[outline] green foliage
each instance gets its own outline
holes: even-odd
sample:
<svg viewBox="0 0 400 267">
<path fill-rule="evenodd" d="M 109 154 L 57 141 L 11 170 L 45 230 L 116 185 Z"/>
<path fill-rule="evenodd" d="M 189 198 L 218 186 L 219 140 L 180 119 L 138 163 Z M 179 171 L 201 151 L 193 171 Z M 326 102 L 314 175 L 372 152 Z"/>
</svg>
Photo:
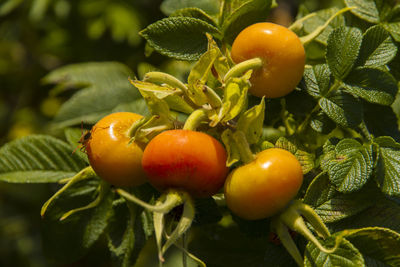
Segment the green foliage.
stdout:
<svg viewBox="0 0 400 267">
<path fill-rule="evenodd" d="M 222 142 L 228 154 L 226 165 L 233 169 L 253 159 L 252 153 L 274 147 L 286 149 L 298 158 L 304 174 L 304 183 L 297 197 L 310 206 L 333 234 L 319 241 L 329 250 L 339 241 L 339 247 L 331 253 L 322 250 L 312 242 L 306 244 L 302 238 L 293 237 L 295 244 L 304 253 L 304 266 L 396 266 L 400 264 L 400 176 L 399 79 L 400 5 L 394 1 L 362 0 L 327 1 L 324 8 L 310 12 L 303 5 L 292 28 L 301 38 L 311 35 L 344 6 L 355 8 L 337 16 L 314 38 L 305 44 L 307 60 L 302 81 L 290 95 L 277 99 L 256 98 L 248 94 L 251 76 L 257 68 L 233 74 L 229 72 L 234 66 L 229 54 L 230 45 L 239 32 L 250 24 L 266 20 L 269 11 L 276 3 L 270 0 L 227 0 L 223 1 L 165 0 L 160 7 L 166 18 L 151 18 L 152 23 L 142 30 L 143 11 L 126 2 L 81 0 L 76 3 L 64 1 L 30 1 L 9 0 L 0 4 L 0 17 L 5 20 L 5 25 L 13 25 L 11 18 L 26 9 L 26 21 L 42 29 L 48 39 L 37 45 L 52 55 L 59 50 L 54 64 L 46 56 L 40 59 L 46 67 L 41 70 L 43 88 L 48 89 L 51 97 L 64 101 L 51 123 L 44 123 L 64 132 L 65 141 L 46 135 L 33 135 L 10 142 L 0 148 L 0 181 L 10 183 L 63 183 L 87 166 L 88 160 L 80 141 L 84 133 L 78 126 L 89 127 L 107 114 L 119 111 L 131 111 L 145 116 L 128 130 L 132 140 L 145 143 L 164 130 L 184 127 L 209 133 Z M 53 199 L 42 221 L 42 237 L 46 258 L 54 265 L 73 263 L 99 246 L 108 251 L 115 266 L 133 266 L 144 251 L 147 240 L 153 241 L 153 222 L 151 213 L 127 201 L 95 177 L 78 182 Z M 282 245 L 265 241 L 271 235 L 270 220 L 245 221 L 229 213 L 221 193 L 210 198 L 194 200 L 196 214 L 189 237 L 188 251 L 212 266 L 294 266 L 294 262 Z M 61 21 L 66 19 L 76 12 L 87 19 L 80 33 L 102 44 L 110 37 L 114 45 L 93 49 L 93 43 L 85 50 L 76 49 L 88 44 L 80 41 L 69 50 L 70 29 L 45 23 L 53 16 Z M 16 55 L 24 55 L 26 49 L 12 35 L 12 29 L 0 43 L 0 55 L 7 54 L 0 62 L 0 79 L 19 68 Z M 161 194 L 147 185 L 127 190 L 144 201 L 152 203 Z M 182 214 L 181 206 L 165 215 L 167 240 Z M 101 54 L 111 50 L 120 56 L 94 58 L 86 63 L 66 64 L 70 62 L 88 61 L 90 52 Z M 60 221 L 66 212 L 83 207 L 97 199 L 101 200 L 93 208 L 80 211 Z M 6 101 L 0 100 L 0 117 L 6 119 L 10 108 Z M 161 54 L 144 59 L 141 41 L 147 41 L 147 52 L 155 51 Z M 122 43 L 129 44 L 129 50 L 118 51 Z M 63 56 L 77 53 L 76 57 L 63 61 Z M 5 31 L 6 26 L 0 26 L 0 35 Z M 19 84 L 6 80 L 5 85 Z M 322 238 L 321 231 L 310 223 Z M 161 63 L 167 56 L 173 60 Z M 183 240 L 178 240 L 175 245 L 180 247 Z M 61 131 L 50 133 L 60 136 Z M 24 75 L 15 80 L 25 80 Z"/>
<path fill-rule="evenodd" d="M 334 253 L 330 254 L 320 251 L 314 244 L 310 243 L 306 246 L 304 266 L 308 266 L 364 266 L 364 260 L 361 254 L 356 247 L 352 245 L 349 241 L 343 240 L 340 246 Z M 323 243 L 332 246 L 334 243 L 335 238 L 331 238 Z"/>
<path fill-rule="evenodd" d="M 356 61 L 361 45 L 362 37 L 362 33 L 358 28 L 344 27 L 339 27 L 334 30 L 329 36 L 326 54 L 326 59 L 330 69 L 332 73 L 337 79 L 342 80 L 349 74 L 353 67 Z"/>
<path fill-rule="evenodd" d="M 29 136 L 9 143 L 3 146 L 0 150 L 0 180 L 3 181 L 17 183 L 43 183 L 56 182 L 61 179 L 70 177 L 77 173 L 85 166 L 85 162 L 78 156 L 72 154 L 73 149 L 69 145 L 62 141 L 49 136 Z"/>
<path fill-rule="evenodd" d="M 140 33 L 148 42 L 151 47 L 152 47 L 161 54 L 181 60 L 196 60 L 207 50 L 207 39 L 205 33 L 218 34 L 218 29 L 212 25 L 198 18 L 182 17 L 178 16 L 176 17 L 170 17 L 156 22 L 150 25 Z"/>
<path fill-rule="evenodd" d="M 222 12 L 224 15 L 221 19 L 220 23 L 223 35 L 223 39 L 228 43 L 231 44 L 236 36 L 238 35 L 241 30 L 250 25 L 264 20 L 266 15 L 270 9 L 272 5 L 273 0 L 255 0 L 253 1 L 224 1 Z"/>
<path fill-rule="evenodd" d="M 74 208 L 80 207 L 83 203 L 87 203 L 93 199 L 93 195 L 96 191 L 98 186 L 98 181 L 92 181 L 89 183 L 81 184 L 67 190 L 62 196 L 49 206 L 48 210 L 43 219 L 43 230 L 44 252 L 50 261 L 57 262 L 61 262 L 70 263 L 75 261 L 84 255 L 100 237 L 106 228 L 111 212 L 113 195 L 110 189 L 106 196 L 96 208 L 80 212 L 80 216 L 71 216 L 61 222 L 59 219 L 64 213 Z"/>
<path fill-rule="evenodd" d="M 142 103 L 143 102 L 138 91 L 130 85 L 128 78 L 132 73 L 130 69 L 122 64 L 111 62 L 106 62 L 102 63 L 85 63 L 69 65 L 56 70 L 46 76 L 43 81 L 46 83 L 56 83 L 57 87 L 53 90 L 60 91 L 70 87 L 83 88 L 67 101 L 63 105 L 60 109 L 54 120 L 55 126 L 60 128 L 75 125 L 81 122 L 88 123 L 94 123 L 102 117 L 123 105 L 133 105 L 129 108 L 135 109 L 137 113 L 146 114 L 146 110 Z"/>
<path fill-rule="evenodd" d="M 362 145 L 354 139 L 342 139 L 334 148 L 333 157 L 328 159 L 323 167 L 328 173 L 331 181 L 336 187 L 339 192 L 347 193 L 359 190 L 368 180 L 372 172 L 373 163 L 372 146 L 370 145 Z"/>
<path fill-rule="evenodd" d="M 400 151 L 400 144 L 395 141 L 389 137 L 378 137 L 375 141 L 378 146 L 377 151 L 378 157 L 376 170 L 378 183 L 382 190 L 385 194 L 389 195 L 400 196 L 400 178 L 399 174 L 400 170 L 400 167 L 398 159 Z"/>
</svg>

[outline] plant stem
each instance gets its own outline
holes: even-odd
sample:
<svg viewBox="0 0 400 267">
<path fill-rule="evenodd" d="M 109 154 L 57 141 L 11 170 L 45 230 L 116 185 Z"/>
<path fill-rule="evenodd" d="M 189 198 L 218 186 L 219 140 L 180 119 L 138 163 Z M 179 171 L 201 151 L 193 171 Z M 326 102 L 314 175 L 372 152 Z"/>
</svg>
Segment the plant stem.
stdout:
<svg viewBox="0 0 400 267">
<path fill-rule="evenodd" d="M 127 200 L 135 203 L 140 206 L 141 206 L 146 209 L 153 212 L 163 213 L 167 213 L 175 207 L 183 203 L 185 197 L 183 192 L 175 191 L 171 191 L 164 193 L 165 195 L 165 201 L 159 204 L 155 205 L 151 205 L 144 201 L 143 201 L 127 192 L 119 188 L 115 190 L 116 192 Z"/>
<path fill-rule="evenodd" d="M 352 9 L 356 7 L 347 7 L 340 10 L 333 15 L 322 25 L 318 27 L 312 32 L 309 34 L 305 36 L 300 37 L 300 41 L 301 41 L 303 45 L 305 45 L 315 39 L 330 23 L 333 19 L 339 15 Z"/>
<path fill-rule="evenodd" d="M 183 211 L 182 216 L 179 221 L 176 227 L 165 243 L 162 248 L 162 254 L 164 254 L 168 248 L 176 242 L 190 227 L 193 221 L 195 214 L 195 207 L 193 199 L 187 194 L 185 196 Z"/>
<path fill-rule="evenodd" d="M 243 73 L 247 71 L 252 69 L 256 69 L 260 68 L 263 64 L 263 60 L 260 58 L 254 58 L 247 60 L 233 66 L 226 74 L 223 80 L 225 81 L 223 82 L 227 82 L 230 78 L 237 77 Z"/>
<path fill-rule="evenodd" d="M 309 206 L 300 201 L 295 201 L 293 205 L 294 206 L 295 206 L 302 216 L 304 216 L 312 226 L 319 235 L 324 239 L 329 237 L 330 233 L 328 229 L 316 212 Z"/>
<path fill-rule="evenodd" d="M 198 109 L 191 113 L 191 114 L 187 119 L 183 127 L 183 129 L 188 130 L 196 130 L 197 127 L 208 118 L 206 111 L 203 109 Z"/>
<path fill-rule="evenodd" d="M 284 212 L 279 215 L 279 219 L 292 230 L 297 232 L 304 236 L 307 240 L 311 242 L 320 250 L 325 253 L 329 254 L 334 252 L 340 244 L 340 240 L 338 238 L 334 247 L 330 249 L 323 247 L 316 237 L 312 233 L 308 228 L 303 219 L 300 213 L 298 212 L 297 207 L 298 204 L 295 202 L 287 208 Z"/>
<path fill-rule="evenodd" d="M 278 236 L 283 245 L 288 252 L 300 267 L 304 266 L 303 259 L 303 258 L 300 253 L 289 232 L 287 227 L 278 219 L 280 218 L 274 218 L 272 222 L 271 221 L 271 226 Z"/>
</svg>

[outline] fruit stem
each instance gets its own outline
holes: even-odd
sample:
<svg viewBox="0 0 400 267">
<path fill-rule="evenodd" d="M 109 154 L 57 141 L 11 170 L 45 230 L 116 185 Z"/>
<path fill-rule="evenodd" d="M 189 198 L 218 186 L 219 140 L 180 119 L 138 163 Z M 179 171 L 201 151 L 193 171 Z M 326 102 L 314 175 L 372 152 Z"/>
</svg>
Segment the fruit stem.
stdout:
<svg viewBox="0 0 400 267">
<path fill-rule="evenodd" d="M 290 205 L 284 212 L 279 215 L 279 219 L 287 226 L 292 230 L 297 232 L 304 236 L 307 240 L 311 242 L 320 250 L 325 253 L 329 254 L 334 252 L 337 248 L 340 242 L 336 242 L 335 246 L 333 248 L 329 249 L 325 248 L 321 244 L 308 228 L 305 223 L 301 215 L 298 211 L 297 207 L 295 202 L 294 204 Z"/>
<path fill-rule="evenodd" d="M 135 203 L 140 206 L 141 206 L 146 209 L 153 212 L 163 213 L 163 214 L 167 213 L 175 207 L 183 203 L 185 197 L 183 192 L 176 191 L 172 191 L 172 190 L 165 193 L 164 192 L 165 197 L 165 201 L 159 204 L 153 205 L 148 204 L 147 202 L 143 201 L 131 194 L 119 188 L 115 190 L 116 192 L 127 200 Z"/>
<path fill-rule="evenodd" d="M 240 157 L 243 163 L 248 163 L 254 160 L 255 159 L 255 155 L 252 152 L 249 145 L 245 135 L 243 131 L 237 130 L 239 131 L 234 132 L 232 136 L 239 151 Z"/>
<path fill-rule="evenodd" d="M 262 59 L 257 57 L 258 58 L 253 58 L 242 62 L 232 67 L 226 74 L 223 80 L 224 80 L 225 84 L 230 78 L 236 77 L 239 77 L 242 73 L 246 72 L 246 71 L 260 68 L 263 64 L 263 60 Z"/>
<path fill-rule="evenodd" d="M 191 114 L 187 119 L 183 127 L 184 130 L 196 130 L 197 127 L 208 118 L 206 111 L 203 109 L 198 109 L 191 113 Z"/>
<path fill-rule="evenodd" d="M 322 25 L 316 28 L 314 31 L 307 35 L 299 38 L 303 46 L 307 44 L 316 38 L 330 23 L 333 19 L 339 15 L 352 9 L 357 8 L 355 7 L 347 7 L 340 10 L 333 15 Z"/>
<path fill-rule="evenodd" d="M 183 211 L 182 215 L 176 227 L 165 243 L 162 248 L 161 253 L 164 254 L 168 248 L 176 242 L 190 227 L 192 223 L 195 216 L 195 207 L 194 202 L 191 197 L 187 194 L 185 196 Z"/>
<path fill-rule="evenodd" d="M 298 200 L 293 203 L 293 206 L 299 211 L 301 215 L 305 217 L 307 220 L 312 226 L 317 233 L 321 237 L 325 239 L 329 237 L 330 233 L 328 229 L 316 212 L 308 205 Z"/>
<path fill-rule="evenodd" d="M 300 267 L 304 266 L 303 258 L 300 253 L 289 232 L 288 229 L 281 221 L 278 217 L 276 217 L 272 220 L 271 225 L 272 229 L 278 236 L 283 245 L 291 256 L 292 256 L 295 261 Z"/>
<path fill-rule="evenodd" d="M 59 190 L 49 199 L 44 203 L 41 209 L 41 216 L 43 217 L 47 209 L 51 202 L 69 188 L 74 184 L 85 179 L 96 177 L 96 175 L 94 171 L 91 166 L 90 166 L 83 169 L 69 180 L 63 187 Z"/>
</svg>

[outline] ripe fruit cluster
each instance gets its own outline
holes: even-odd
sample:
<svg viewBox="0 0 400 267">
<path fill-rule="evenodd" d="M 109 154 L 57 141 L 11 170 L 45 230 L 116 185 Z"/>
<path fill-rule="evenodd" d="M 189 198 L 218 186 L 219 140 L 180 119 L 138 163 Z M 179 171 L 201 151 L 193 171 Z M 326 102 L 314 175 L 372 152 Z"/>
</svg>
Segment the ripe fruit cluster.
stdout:
<svg viewBox="0 0 400 267">
<path fill-rule="evenodd" d="M 163 193 L 154 206 L 146 203 L 120 188 L 116 190 L 121 196 L 154 212 L 153 216 L 160 261 L 162 261 L 165 250 L 189 228 L 194 216 L 194 206 L 192 198 L 213 196 L 223 188 L 227 206 L 236 215 L 248 220 L 262 219 L 273 216 L 285 209 L 298 192 L 303 180 L 302 168 L 295 156 L 288 151 L 277 148 L 266 149 L 254 156 L 251 152 L 245 137 L 242 144 L 238 141 L 239 150 L 246 151 L 241 159 L 245 164 L 231 171 L 227 166 L 228 155 L 224 147 L 217 139 L 206 133 L 193 130 L 197 128 L 197 120 L 208 118 L 202 106 L 188 117 L 183 129 L 164 130 L 151 137 L 149 142 L 142 143 L 133 138 L 136 125 L 142 123 L 142 115 L 126 112 L 121 112 L 108 115 L 99 121 L 85 137 L 83 141 L 91 167 L 100 178 L 117 187 L 125 187 L 138 186 L 147 181 L 155 188 Z M 249 92 L 255 96 L 271 98 L 284 96 L 292 91 L 300 81 L 304 70 L 305 56 L 304 49 L 298 37 L 291 31 L 281 26 L 269 23 L 257 23 L 243 30 L 237 37 L 232 46 L 231 56 L 234 62 L 239 63 L 230 69 L 222 80 L 226 82 L 252 68 Z M 177 206 L 183 204 L 182 216 L 176 228 L 162 247 L 163 216 Z M 186 86 L 172 77 L 159 73 L 153 74 L 142 82 L 137 82 L 137 86 L 146 86 L 151 81 L 169 82 L 169 86 L 177 87 L 186 98 L 191 99 Z M 221 106 L 222 102 L 216 92 L 211 99 L 215 100 L 215 107 Z M 284 229 L 278 219 L 277 228 Z M 242 130 L 236 129 L 237 133 L 242 134 Z"/>
<path fill-rule="evenodd" d="M 265 150 L 257 154 L 253 161 L 234 170 L 228 175 L 229 170 L 226 166 L 227 154 L 223 146 L 219 141 L 207 134 L 200 132 L 188 130 L 168 130 L 158 135 L 145 146 L 136 142 L 130 142 L 130 138 L 127 133 L 131 125 L 142 116 L 133 113 L 122 112 L 111 114 L 103 118 L 92 128 L 90 137 L 84 142 L 90 163 L 95 172 L 103 179 L 116 186 L 137 186 L 147 181 L 160 191 L 166 191 L 170 189 L 182 190 L 194 197 L 209 197 L 218 192 L 225 183 L 224 191 L 227 205 L 234 213 L 243 218 L 251 220 L 269 217 L 281 210 L 295 197 L 302 183 L 303 176 L 301 166 L 295 156 L 286 150 L 275 148 Z"/>
</svg>

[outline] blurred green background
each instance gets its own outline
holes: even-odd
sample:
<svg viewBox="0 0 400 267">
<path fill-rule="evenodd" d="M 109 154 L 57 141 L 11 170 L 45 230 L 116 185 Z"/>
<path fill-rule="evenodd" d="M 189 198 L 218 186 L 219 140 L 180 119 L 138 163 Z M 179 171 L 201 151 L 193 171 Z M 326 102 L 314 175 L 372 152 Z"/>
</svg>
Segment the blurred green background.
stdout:
<svg viewBox="0 0 400 267">
<path fill-rule="evenodd" d="M 74 90 L 64 90 L 61 94 L 51 86 L 42 84 L 41 79 L 52 70 L 67 64 L 94 61 L 117 61 L 125 64 L 133 70 L 137 70 L 139 64 L 145 62 L 164 69 L 171 65 L 171 61 L 155 53 L 145 58 L 145 41 L 137 34 L 141 29 L 165 16 L 162 9 L 162 0 L 0 0 L 0 145 L 20 137 L 31 134 L 52 134 L 48 125 L 62 103 L 73 94 Z M 0 266 L 51 266 L 44 258 L 41 251 L 40 224 L 40 208 L 58 185 L 28 185 L 0 183 Z M 281 24 L 290 24 L 300 1 L 293 1 L 278 1 L 280 8 L 274 10 L 270 18 Z M 95 247 L 89 255 L 72 266 L 109 266 L 107 249 L 100 245 Z M 138 265 L 149 266 L 157 263 L 151 255 L 154 247 L 150 244 L 139 260 Z M 314 10 L 328 4 L 329 1 L 307 1 L 308 9 Z M 180 256 L 169 257 L 180 260 Z M 177 65 L 182 63 L 174 62 L 175 70 Z"/>
</svg>

